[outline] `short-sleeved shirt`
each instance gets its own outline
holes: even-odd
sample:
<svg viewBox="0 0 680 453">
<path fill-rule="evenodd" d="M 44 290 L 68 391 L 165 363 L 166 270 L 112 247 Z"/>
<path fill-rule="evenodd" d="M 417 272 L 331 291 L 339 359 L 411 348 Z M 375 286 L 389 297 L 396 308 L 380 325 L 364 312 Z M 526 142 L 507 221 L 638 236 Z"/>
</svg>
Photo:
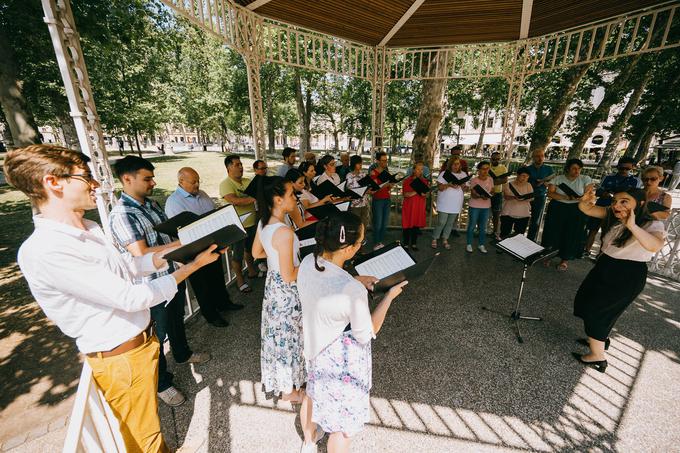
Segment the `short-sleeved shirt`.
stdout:
<svg viewBox="0 0 680 453">
<path fill-rule="evenodd" d="M 162 246 L 172 242 L 170 236 L 156 231 L 153 227 L 169 219 L 158 203 L 148 198 L 144 198 L 144 203 L 140 203 L 129 195 L 123 192 L 118 203 L 112 210 L 109 216 L 109 223 L 115 245 L 122 254 L 132 255 L 127 251 L 127 246 L 140 240 L 144 240 L 148 247 Z M 137 283 L 150 281 L 175 271 L 174 267 L 171 262 L 167 270 L 157 272 L 145 277 L 136 279 Z"/>
<path fill-rule="evenodd" d="M 343 269 L 319 256 L 318 263 L 326 269 L 320 272 L 315 268 L 314 255 L 310 254 L 303 259 L 298 272 L 297 286 L 302 307 L 304 342 L 304 355 L 307 360 L 313 359 L 326 347 L 342 334 L 346 326 L 351 323 L 351 333 L 360 344 L 368 343 L 374 337 L 373 328 L 368 302 L 368 292 L 364 286 Z"/>
<path fill-rule="evenodd" d="M 487 192 L 492 193 L 493 187 L 493 180 L 490 175 L 484 180 L 480 179 L 479 177 L 475 177 L 470 180 L 469 185 L 472 188 L 478 184 L 486 190 Z M 469 207 L 474 208 L 491 208 L 491 200 L 483 198 L 473 198 L 471 197 L 469 201 Z"/>
<path fill-rule="evenodd" d="M 508 170 L 506 166 L 502 164 L 498 164 L 500 165 L 490 167 L 490 171 L 491 171 L 497 176 L 503 175 L 504 174 L 508 172 Z M 495 184 L 494 187 L 493 192 L 496 193 L 501 193 L 503 189 L 503 185 L 501 184 Z"/>
<path fill-rule="evenodd" d="M 277 172 L 277 176 L 284 177 L 286 176 L 287 172 L 295 167 L 288 164 L 284 162 L 278 169 Z"/>
<path fill-rule="evenodd" d="M 464 193 L 462 187 L 450 187 L 442 190 L 438 190 L 436 204 L 437 202 L 437 211 L 449 214 L 455 214 L 461 212 L 464 199 Z M 437 179 L 437 184 L 448 184 L 444 176 L 445 172 L 441 172 Z M 456 178 L 461 179 L 469 176 L 464 172 L 463 171 L 456 173 L 452 173 Z"/>
<path fill-rule="evenodd" d="M 242 178 L 240 183 L 227 176 L 219 185 L 219 194 L 222 199 L 225 195 L 232 194 L 240 198 L 246 198 L 250 196 L 244 193 L 250 183 L 250 179 L 246 178 Z M 256 210 L 255 203 L 250 203 L 245 205 L 234 206 L 239 216 L 249 213 L 255 213 Z M 256 215 L 249 215 L 242 224 L 246 229 L 255 225 Z"/>
<path fill-rule="evenodd" d="M 632 237 L 625 243 L 623 247 L 616 247 L 613 243 L 614 239 L 626 228 L 624 224 L 617 224 L 609 230 L 602 240 L 602 252 L 610 257 L 618 259 L 642 262 L 649 262 L 655 254 L 644 248 L 636 238 Z M 641 227 L 649 233 L 662 232 L 664 238 L 666 234 L 663 222 L 659 221 L 652 221 Z"/>
<path fill-rule="evenodd" d="M 529 172 L 529 181 L 533 188 L 536 197 L 545 197 L 547 190 L 547 185 L 538 185 L 538 181 L 546 178 L 554 173 L 552 168 L 544 164 L 539 167 L 534 166 L 536 165 L 531 164 L 526 167 Z"/>
<path fill-rule="evenodd" d="M 556 187 L 556 193 L 563 195 L 566 195 L 559 187 L 560 184 L 565 184 L 578 194 L 583 195 L 585 191 L 586 186 L 592 183 L 592 179 L 586 175 L 580 175 L 573 180 L 568 179 L 566 175 L 562 174 L 564 175 L 559 175 L 551 180 L 550 184 L 555 185 Z M 578 203 L 580 200 L 556 200 L 564 203 Z"/>
<path fill-rule="evenodd" d="M 598 190 L 600 190 L 611 193 L 616 189 L 624 187 L 627 188 L 642 188 L 642 183 L 640 179 L 632 175 L 624 177 L 617 174 L 605 176 Z M 596 205 L 601 206 L 611 206 L 611 197 L 601 197 L 596 200 Z"/>
<path fill-rule="evenodd" d="M 530 217 L 531 213 L 531 200 L 522 200 L 514 198 L 516 199 L 505 199 L 503 205 L 501 212 L 501 216 L 508 216 L 514 218 L 523 218 Z M 503 187 L 503 194 L 510 196 L 515 196 L 509 186 L 511 184 L 520 195 L 531 193 L 533 190 L 532 186 L 528 182 L 522 185 L 515 181 L 509 182 Z"/>
<path fill-rule="evenodd" d="M 215 209 L 215 203 L 205 192 L 201 190 L 195 195 L 188 192 L 179 186 L 168 198 L 165 205 L 165 212 L 168 217 L 173 217 L 182 212 L 188 211 L 198 215 L 201 215 L 214 209 Z"/>
</svg>

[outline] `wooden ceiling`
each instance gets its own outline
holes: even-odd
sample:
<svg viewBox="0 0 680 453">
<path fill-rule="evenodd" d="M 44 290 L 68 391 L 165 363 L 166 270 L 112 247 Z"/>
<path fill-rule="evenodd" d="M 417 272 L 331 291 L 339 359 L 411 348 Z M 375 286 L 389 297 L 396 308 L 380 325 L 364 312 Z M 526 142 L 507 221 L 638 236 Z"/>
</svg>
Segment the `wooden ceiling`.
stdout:
<svg viewBox="0 0 680 453">
<path fill-rule="evenodd" d="M 400 20 L 414 3 L 422 3 L 394 33 L 386 43 L 387 46 L 404 47 L 429 46 L 519 40 L 523 4 L 531 3 L 532 9 L 527 36 L 538 36 L 612 17 L 642 8 L 666 2 L 658 0 L 426 0 L 272 0 L 235 0 L 242 6 L 252 5 L 253 10 L 262 16 L 372 46 L 378 45 Z"/>
</svg>

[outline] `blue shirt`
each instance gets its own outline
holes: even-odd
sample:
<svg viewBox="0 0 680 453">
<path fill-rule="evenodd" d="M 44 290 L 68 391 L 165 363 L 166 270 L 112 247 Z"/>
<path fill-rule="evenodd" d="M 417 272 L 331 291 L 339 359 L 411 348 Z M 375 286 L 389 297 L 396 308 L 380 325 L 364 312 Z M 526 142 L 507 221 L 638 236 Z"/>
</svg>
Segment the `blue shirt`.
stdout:
<svg viewBox="0 0 680 453">
<path fill-rule="evenodd" d="M 155 231 L 154 226 L 167 220 L 167 217 L 158 203 L 148 198 L 145 199 L 143 204 L 123 192 L 118 203 L 112 210 L 109 216 L 109 222 L 115 245 L 121 253 L 130 255 L 126 247 L 140 240 L 145 240 L 148 247 L 154 247 L 171 243 L 172 239 L 168 235 Z M 173 272 L 175 269 L 172 262 L 169 262 L 169 266 L 166 270 L 157 272 L 145 277 L 136 279 L 137 283 L 150 281 Z"/>
<path fill-rule="evenodd" d="M 553 174 L 554 172 L 552 168 L 544 164 L 537 168 L 535 165 L 531 164 L 526 167 L 529 171 L 529 182 L 533 188 L 535 197 L 546 197 L 547 187 L 546 185 L 538 185 L 538 180 L 541 180 Z"/>
<path fill-rule="evenodd" d="M 214 209 L 215 209 L 215 203 L 204 191 L 199 190 L 198 194 L 193 195 L 178 186 L 175 192 L 170 195 L 166 201 L 165 208 L 165 212 L 168 217 L 173 217 L 182 212 L 188 211 L 198 215 L 201 215 Z"/>
<path fill-rule="evenodd" d="M 597 190 L 598 198 L 595 205 L 602 206 L 611 206 L 611 197 L 603 197 L 604 193 L 607 192 L 611 195 L 618 188 L 640 188 L 643 186 L 641 180 L 635 176 L 631 175 L 623 177 L 617 174 L 613 174 L 605 177 Z"/>
</svg>

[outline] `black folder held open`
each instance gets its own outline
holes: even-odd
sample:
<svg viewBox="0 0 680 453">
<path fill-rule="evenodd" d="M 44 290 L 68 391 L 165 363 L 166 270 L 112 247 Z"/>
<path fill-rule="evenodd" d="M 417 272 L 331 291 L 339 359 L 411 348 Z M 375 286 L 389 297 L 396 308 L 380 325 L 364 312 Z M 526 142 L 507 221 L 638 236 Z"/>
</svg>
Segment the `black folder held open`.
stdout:
<svg viewBox="0 0 680 453">
<path fill-rule="evenodd" d="M 490 199 L 493 196 L 480 185 L 479 184 L 475 184 L 472 189 L 479 195 L 484 198 Z"/>
<path fill-rule="evenodd" d="M 443 173 L 443 177 L 447 183 L 457 185 L 461 185 L 465 183 L 471 179 L 473 177 L 470 175 L 466 175 L 468 176 L 458 179 L 454 174 L 447 170 Z"/>
<path fill-rule="evenodd" d="M 335 197 L 342 198 L 346 196 L 345 192 L 340 188 L 334 184 L 330 180 L 326 180 L 320 184 L 316 185 L 311 188 L 313 195 L 320 199 L 322 199 L 328 195 Z"/>
<path fill-rule="evenodd" d="M 430 191 L 430 187 L 420 178 L 414 178 L 411 182 L 411 188 L 420 195 L 422 195 L 426 194 Z"/>
<path fill-rule="evenodd" d="M 301 228 L 297 229 L 295 233 L 298 238 L 300 247 L 300 259 L 313 252 L 316 245 L 315 234 L 316 236 L 316 226 L 318 225 L 318 221 Z"/>
<path fill-rule="evenodd" d="M 561 182 L 558 186 L 563 193 L 570 197 L 575 198 L 581 198 L 583 194 L 579 194 L 566 184 Z"/>
<path fill-rule="evenodd" d="M 373 292 L 386 292 L 395 285 L 407 280 L 411 281 L 425 274 L 435 260 L 440 255 L 437 253 L 431 257 L 418 262 L 403 248 L 399 242 L 395 242 L 378 250 L 360 256 L 354 259 L 353 265 L 358 275 L 372 276 L 379 279 L 374 286 Z"/>
<path fill-rule="evenodd" d="M 371 189 L 371 190 L 376 191 L 380 189 L 380 185 L 377 184 L 371 177 L 367 175 L 360 179 L 359 180 L 358 182 L 361 187 L 366 186 Z"/>
<path fill-rule="evenodd" d="M 534 198 L 534 191 L 523 194 L 520 194 L 516 189 L 512 183 L 508 183 L 508 186 L 511 191 L 515 196 L 517 199 L 522 200 L 530 200 L 528 199 Z"/>
<path fill-rule="evenodd" d="M 344 202 L 336 203 L 327 203 L 323 205 L 307 209 L 308 212 L 318 219 L 321 220 L 325 218 L 334 213 L 348 210 L 350 206 L 349 200 Z"/>
</svg>

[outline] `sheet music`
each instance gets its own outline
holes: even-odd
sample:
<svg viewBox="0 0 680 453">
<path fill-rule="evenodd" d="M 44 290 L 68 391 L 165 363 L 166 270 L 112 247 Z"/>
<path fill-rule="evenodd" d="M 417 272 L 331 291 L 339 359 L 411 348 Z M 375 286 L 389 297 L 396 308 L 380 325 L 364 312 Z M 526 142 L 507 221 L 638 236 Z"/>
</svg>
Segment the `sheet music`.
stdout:
<svg viewBox="0 0 680 453">
<path fill-rule="evenodd" d="M 311 239 L 307 239 L 301 240 L 299 242 L 300 248 L 309 247 L 307 246 L 312 246 L 316 245 L 316 241 L 315 238 L 309 238 Z"/>
<path fill-rule="evenodd" d="M 232 204 L 211 214 L 185 227 L 178 229 L 179 240 L 182 245 L 186 245 L 212 233 L 224 227 L 232 224 L 237 226 L 245 232 L 245 230 L 237 213 Z M 252 213 L 248 213 L 243 215 L 248 217 Z"/>
<path fill-rule="evenodd" d="M 379 279 L 381 279 L 414 265 L 416 263 L 401 246 L 392 249 L 382 254 L 368 260 L 355 266 L 355 268 L 359 275 L 373 276 Z"/>
<path fill-rule="evenodd" d="M 341 211 L 348 211 L 348 210 L 350 206 L 350 202 L 348 201 L 344 202 L 335 204 L 336 207 Z"/>
<path fill-rule="evenodd" d="M 499 242 L 498 245 L 510 251 L 523 259 L 540 252 L 544 250 L 544 248 L 520 234 L 519 234 Z"/>
<path fill-rule="evenodd" d="M 358 195 L 363 197 L 368 188 L 367 186 L 365 187 L 352 188 L 348 189 L 350 190 Z"/>
<path fill-rule="evenodd" d="M 346 186 L 347 182 L 345 181 L 342 182 L 335 187 L 337 187 L 344 192 L 346 190 Z"/>
</svg>

